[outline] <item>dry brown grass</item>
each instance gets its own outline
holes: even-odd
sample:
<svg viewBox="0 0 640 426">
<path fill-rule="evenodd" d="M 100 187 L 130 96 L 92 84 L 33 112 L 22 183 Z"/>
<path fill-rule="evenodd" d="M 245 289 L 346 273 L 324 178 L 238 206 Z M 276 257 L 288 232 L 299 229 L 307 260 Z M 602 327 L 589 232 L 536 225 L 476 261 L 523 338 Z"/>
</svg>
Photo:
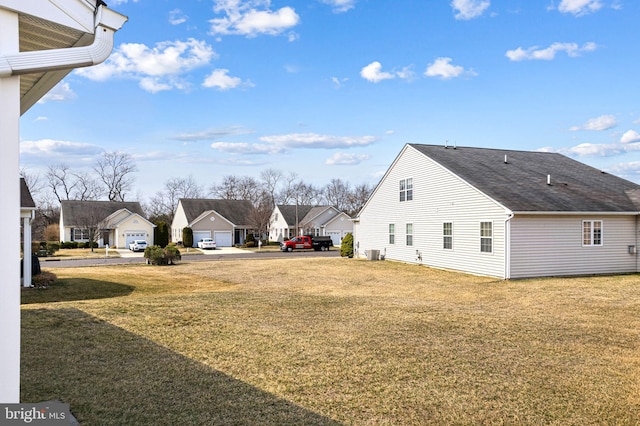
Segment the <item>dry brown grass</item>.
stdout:
<svg viewBox="0 0 640 426">
<path fill-rule="evenodd" d="M 503 281 L 390 262 L 371 262 L 343 259 L 290 259 L 198 262 L 170 267 L 129 266 L 56 269 L 62 285 L 42 293 L 25 292 L 23 313 L 23 400 L 32 401 L 58 398 L 68 402 L 86 424 L 121 424 L 125 420 L 141 424 L 204 424 L 385 424 L 553 424 L 564 425 L 639 424 L 640 416 L 640 276 L 627 276 Z M 81 300 L 89 288 L 102 288 L 107 298 Z"/>
</svg>

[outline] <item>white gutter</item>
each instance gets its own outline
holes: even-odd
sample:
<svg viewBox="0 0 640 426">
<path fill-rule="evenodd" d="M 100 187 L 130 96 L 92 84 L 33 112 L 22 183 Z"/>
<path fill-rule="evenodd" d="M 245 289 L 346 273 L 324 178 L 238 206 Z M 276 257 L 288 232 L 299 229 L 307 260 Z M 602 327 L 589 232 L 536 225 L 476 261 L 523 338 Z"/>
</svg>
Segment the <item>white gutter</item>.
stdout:
<svg viewBox="0 0 640 426">
<path fill-rule="evenodd" d="M 640 215 L 640 211 L 514 211 L 513 214 L 520 215 L 550 215 L 557 216 L 561 215 L 565 216 L 570 215 L 577 216 L 575 215 L 584 216 L 602 216 L 609 215 L 613 216 L 618 215 Z"/>
<path fill-rule="evenodd" d="M 36 73 L 89 66 L 101 63 L 107 59 L 112 51 L 114 43 L 114 33 L 121 28 L 128 18 L 103 6 L 99 6 L 96 15 L 95 37 L 93 43 L 88 46 L 13 53 L 9 54 L 0 54 L 0 78 L 23 74 Z"/>
<path fill-rule="evenodd" d="M 510 279 L 510 275 L 511 267 L 510 263 L 511 259 L 511 220 L 514 216 L 514 212 L 508 212 L 506 218 L 504 222 L 504 234 L 505 244 L 504 251 L 505 249 L 504 272 L 504 279 L 506 280 Z"/>
</svg>

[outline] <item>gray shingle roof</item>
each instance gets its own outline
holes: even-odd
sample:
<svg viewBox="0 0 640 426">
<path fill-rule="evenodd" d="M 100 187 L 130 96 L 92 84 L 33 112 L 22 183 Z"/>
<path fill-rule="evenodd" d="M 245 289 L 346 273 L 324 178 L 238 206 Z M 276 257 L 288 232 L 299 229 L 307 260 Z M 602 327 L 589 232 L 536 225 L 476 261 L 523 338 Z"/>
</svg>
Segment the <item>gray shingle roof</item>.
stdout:
<svg viewBox="0 0 640 426">
<path fill-rule="evenodd" d="M 296 205 L 278 205 L 278 208 L 287 224 L 292 226 L 296 226 Z M 297 215 L 299 222 L 303 223 L 303 219 L 315 206 L 308 205 L 297 205 Z"/>
<path fill-rule="evenodd" d="M 183 207 L 188 223 L 190 223 L 203 213 L 207 211 L 213 210 L 233 224 L 237 226 L 248 226 L 250 221 L 249 218 L 253 207 L 250 201 L 244 200 L 208 199 L 179 199 Z"/>
<path fill-rule="evenodd" d="M 557 153 L 538 152 L 462 147 L 450 147 L 416 144 L 408 145 L 435 161 L 484 193 L 514 212 L 640 212 L 640 204 L 635 203 L 640 199 L 640 186 L 634 183 L 599 170 Z M 547 185 L 547 175 L 551 175 L 551 185 Z M 507 164 L 503 161 L 507 155 Z"/>
<path fill-rule="evenodd" d="M 21 202 L 20 206 L 24 208 L 36 208 L 35 203 L 24 178 L 20 178 L 20 188 Z"/>
<path fill-rule="evenodd" d="M 77 226 L 84 225 L 86 221 L 87 212 L 90 212 L 92 217 L 103 220 L 113 213 L 122 209 L 126 209 L 141 216 L 146 219 L 143 211 L 139 202 L 94 201 L 63 200 L 61 203 L 61 210 L 63 217 L 65 226 Z"/>
</svg>

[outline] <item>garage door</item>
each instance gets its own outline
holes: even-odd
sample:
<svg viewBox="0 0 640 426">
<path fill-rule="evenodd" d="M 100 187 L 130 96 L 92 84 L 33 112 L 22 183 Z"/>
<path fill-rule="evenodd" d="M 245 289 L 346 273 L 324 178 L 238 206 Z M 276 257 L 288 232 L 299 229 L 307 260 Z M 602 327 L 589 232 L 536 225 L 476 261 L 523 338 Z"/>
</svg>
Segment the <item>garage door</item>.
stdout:
<svg viewBox="0 0 640 426">
<path fill-rule="evenodd" d="M 128 248 L 130 243 L 131 243 L 135 240 L 145 240 L 146 242 L 146 232 L 126 232 L 125 235 L 125 247 Z"/>
<path fill-rule="evenodd" d="M 340 246 L 341 242 L 341 231 L 330 231 L 326 233 L 331 237 L 334 246 Z"/>
<path fill-rule="evenodd" d="M 197 247 L 197 243 L 201 240 L 205 238 L 211 238 L 211 231 L 194 231 L 193 234 L 193 247 Z"/>
<path fill-rule="evenodd" d="M 230 231 L 217 231 L 219 232 L 214 232 L 214 239 L 216 242 L 216 246 L 219 247 L 231 247 L 232 245 L 232 235 Z"/>
</svg>

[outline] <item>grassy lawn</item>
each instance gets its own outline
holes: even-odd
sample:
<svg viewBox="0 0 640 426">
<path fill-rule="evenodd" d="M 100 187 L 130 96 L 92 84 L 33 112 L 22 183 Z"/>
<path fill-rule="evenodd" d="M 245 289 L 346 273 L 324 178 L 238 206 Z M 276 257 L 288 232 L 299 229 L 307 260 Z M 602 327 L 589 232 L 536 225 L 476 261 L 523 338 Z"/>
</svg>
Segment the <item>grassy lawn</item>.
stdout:
<svg viewBox="0 0 640 426">
<path fill-rule="evenodd" d="M 22 316 L 22 401 L 29 402 L 58 399 L 68 403 L 82 425 L 258 424 L 263 425 L 421 425 L 425 424 L 638 425 L 640 421 L 640 275 L 627 276 L 505 281 L 434 270 L 407 264 L 341 259 L 286 259 L 198 262 L 166 267 L 135 265 L 55 269 L 61 283 L 48 290 L 24 290 Z"/>
</svg>

